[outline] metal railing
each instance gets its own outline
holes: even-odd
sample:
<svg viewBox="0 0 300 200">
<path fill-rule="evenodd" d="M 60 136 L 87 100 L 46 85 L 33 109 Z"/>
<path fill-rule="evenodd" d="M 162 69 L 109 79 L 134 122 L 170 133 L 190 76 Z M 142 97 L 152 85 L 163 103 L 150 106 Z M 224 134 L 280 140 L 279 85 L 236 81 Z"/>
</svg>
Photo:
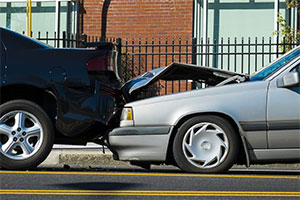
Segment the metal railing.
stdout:
<svg viewBox="0 0 300 200">
<path fill-rule="evenodd" d="M 32 32 L 31 34 L 33 38 L 35 38 L 40 41 L 56 48 L 75 48 L 84 47 L 84 45 L 86 41 L 86 37 L 85 35 L 73 34 L 67 34 L 66 32 L 62 32 L 62 34 L 58 34 L 58 36 L 56 32 L 47 32 L 43 33 L 39 32 L 36 33 Z M 24 34 L 25 34 L 24 30 L 23 33 Z"/>
<path fill-rule="evenodd" d="M 253 73 L 272 62 L 275 59 L 289 50 L 300 44 L 298 43 L 283 43 L 273 42 L 273 37 L 265 38 L 259 38 L 255 37 L 254 39 L 248 38 L 233 39 L 229 38 L 225 39 L 221 38 L 220 41 L 215 40 L 211 41 L 208 39 L 205 45 L 202 38 L 197 45 L 197 51 L 195 56 L 197 57 L 197 62 L 203 65 L 227 70 L 237 72 L 249 74 Z M 285 41 L 284 37 L 282 41 Z"/>
<path fill-rule="evenodd" d="M 126 39 L 122 43 L 122 61 L 123 65 L 122 68 L 126 71 L 132 73 L 128 74 L 123 74 L 125 81 L 133 77 L 128 75 L 132 74 L 133 76 L 142 74 L 153 69 L 166 66 L 174 62 L 179 62 L 192 64 L 196 64 L 195 58 L 195 39 L 155 39 L 146 40 L 138 39 L 139 40 L 131 39 Z M 165 94 L 174 93 L 182 91 L 189 90 L 192 88 L 191 82 L 187 81 L 161 81 L 157 87 L 160 89 L 160 94 Z"/>
<path fill-rule="evenodd" d="M 137 39 L 126 39 L 122 41 L 122 57 L 124 65 L 123 67 L 125 71 L 133 71 L 136 76 L 150 70 L 168 65 L 174 62 L 180 62 L 199 65 L 200 66 L 206 66 L 247 74 L 251 74 L 272 62 L 275 59 L 297 45 L 296 43 L 289 44 L 285 43 L 281 44 L 272 41 L 272 37 L 268 38 L 255 39 L 247 38 L 233 39 L 227 38 L 226 40 L 222 38 L 219 41 L 215 40 L 212 41 L 208 39 L 204 44 L 203 39 L 198 40 L 196 38 L 186 39 L 143 39 L 145 40 Z M 166 94 L 179 92 L 185 90 L 189 90 L 195 87 L 192 81 L 164 81 L 160 83 L 160 94 Z M 132 78 L 130 77 L 125 77 L 125 79 Z"/>
</svg>

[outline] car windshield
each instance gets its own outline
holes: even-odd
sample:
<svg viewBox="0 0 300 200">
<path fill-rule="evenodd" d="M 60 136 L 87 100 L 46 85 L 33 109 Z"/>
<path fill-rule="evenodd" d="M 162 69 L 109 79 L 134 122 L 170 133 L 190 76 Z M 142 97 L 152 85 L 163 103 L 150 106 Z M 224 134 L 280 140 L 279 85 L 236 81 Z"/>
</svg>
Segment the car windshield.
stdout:
<svg viewBox="0 0 300 200">
<path fill-rule="evenodd" d="M 285 65 L 289 63 L 293 60 L 300 55 L 300 48 L 297 49 L 290 53 L 285 56 L 282 57 L 275 62 L 273 63 L 269 66 L 264 68 L 255 74 L 251 76 L 250 81 L 256 81 L 263 80 L 268 77 L 274 73 L 278 70 Z"/>
</svg>

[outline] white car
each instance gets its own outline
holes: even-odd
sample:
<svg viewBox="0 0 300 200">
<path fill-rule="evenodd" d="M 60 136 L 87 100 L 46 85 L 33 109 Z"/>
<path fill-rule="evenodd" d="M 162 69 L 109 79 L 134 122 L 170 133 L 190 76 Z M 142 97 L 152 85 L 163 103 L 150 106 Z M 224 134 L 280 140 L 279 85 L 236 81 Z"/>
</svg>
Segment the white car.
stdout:
<svg viewBox="0 0 300 200">
<path fill-rule="evenodd" d="M 114 154 L 115 159 L 129 161 L 133 164 L 148 167 L 152 164 L 159 164 L 163 163 L 176 165 L 184 171 L 193 172 L 212 173 L 225 172 L 236 162 L 245 163 L 248 167 L 251 163 L 264 162 L 299 162 L 300 152 L 300 66 L 300 47 L 297 47 L 258 72 L 252 76 L 243 75 L 216 69 L 176 63 L 164 68 L 154 70 L 135 80 L 129 82 L 131 92 L 136 92 L 159 79 L 170 80 L 190 79 L 214 86 L 170 95 L 155 97 L 128 103 L 124 107 L 120 122 L 120 127 L 113 130 L 109 133 L 109 145 Z"/>
</svg>

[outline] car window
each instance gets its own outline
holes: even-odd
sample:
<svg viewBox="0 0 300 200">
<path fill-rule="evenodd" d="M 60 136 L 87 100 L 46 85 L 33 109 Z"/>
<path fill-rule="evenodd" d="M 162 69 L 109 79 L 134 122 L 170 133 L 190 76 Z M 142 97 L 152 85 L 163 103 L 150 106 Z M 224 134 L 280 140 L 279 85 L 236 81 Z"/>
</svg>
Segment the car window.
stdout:
<svg viewBox="0 0 300 200">
<path fill-rule="evenodd" d="M 299 64 L 290 71 L 292 72 L 299 72 L 300 74 L 300 64 Z"/>
<path fill-rule="evenodd" d="M 300 56 L 300 49 L 298 49 L 286 55 L 287 56 L 282 57 L 275 62 L 269 66 L 265 68 L 264 68 L 260 71 L 250 78 L 250 81 L 256 81 L 263 80 L 268 77 L 275 73 L 278 70 L 282 67 L 286 65 L 295 59 Z"/>
</svg>

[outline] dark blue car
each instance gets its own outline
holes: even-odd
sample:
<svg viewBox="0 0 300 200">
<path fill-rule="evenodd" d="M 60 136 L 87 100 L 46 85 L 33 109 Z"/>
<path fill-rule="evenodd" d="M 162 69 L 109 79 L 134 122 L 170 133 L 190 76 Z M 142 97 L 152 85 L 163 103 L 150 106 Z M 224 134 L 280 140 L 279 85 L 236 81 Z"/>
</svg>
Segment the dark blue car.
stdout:
<svg viewBox="0 0 300 200">
<path fill-rule="evenodd" d="M 115 45 L 106 42 L 96 43 L 96 48 L 76 49 L 61 49 L 53 48 L 30 38 L 0 27 L 0 43 L 1 51 L 0 70 L 1 74 L 0 79 L 0 150 L 0 168 L 15 169 L 26 169 L 35 167 L 47 157 L 54 143 L 65 144 L 79 144 L 83 145 L 90 141 L 102 143 L 104 134 L 109 127 L 113 127 L 117 114 L 123 103 L 120 93 L 120 82 L 115 72 L 116 68 L 116 56 Z"/>
</svg>

